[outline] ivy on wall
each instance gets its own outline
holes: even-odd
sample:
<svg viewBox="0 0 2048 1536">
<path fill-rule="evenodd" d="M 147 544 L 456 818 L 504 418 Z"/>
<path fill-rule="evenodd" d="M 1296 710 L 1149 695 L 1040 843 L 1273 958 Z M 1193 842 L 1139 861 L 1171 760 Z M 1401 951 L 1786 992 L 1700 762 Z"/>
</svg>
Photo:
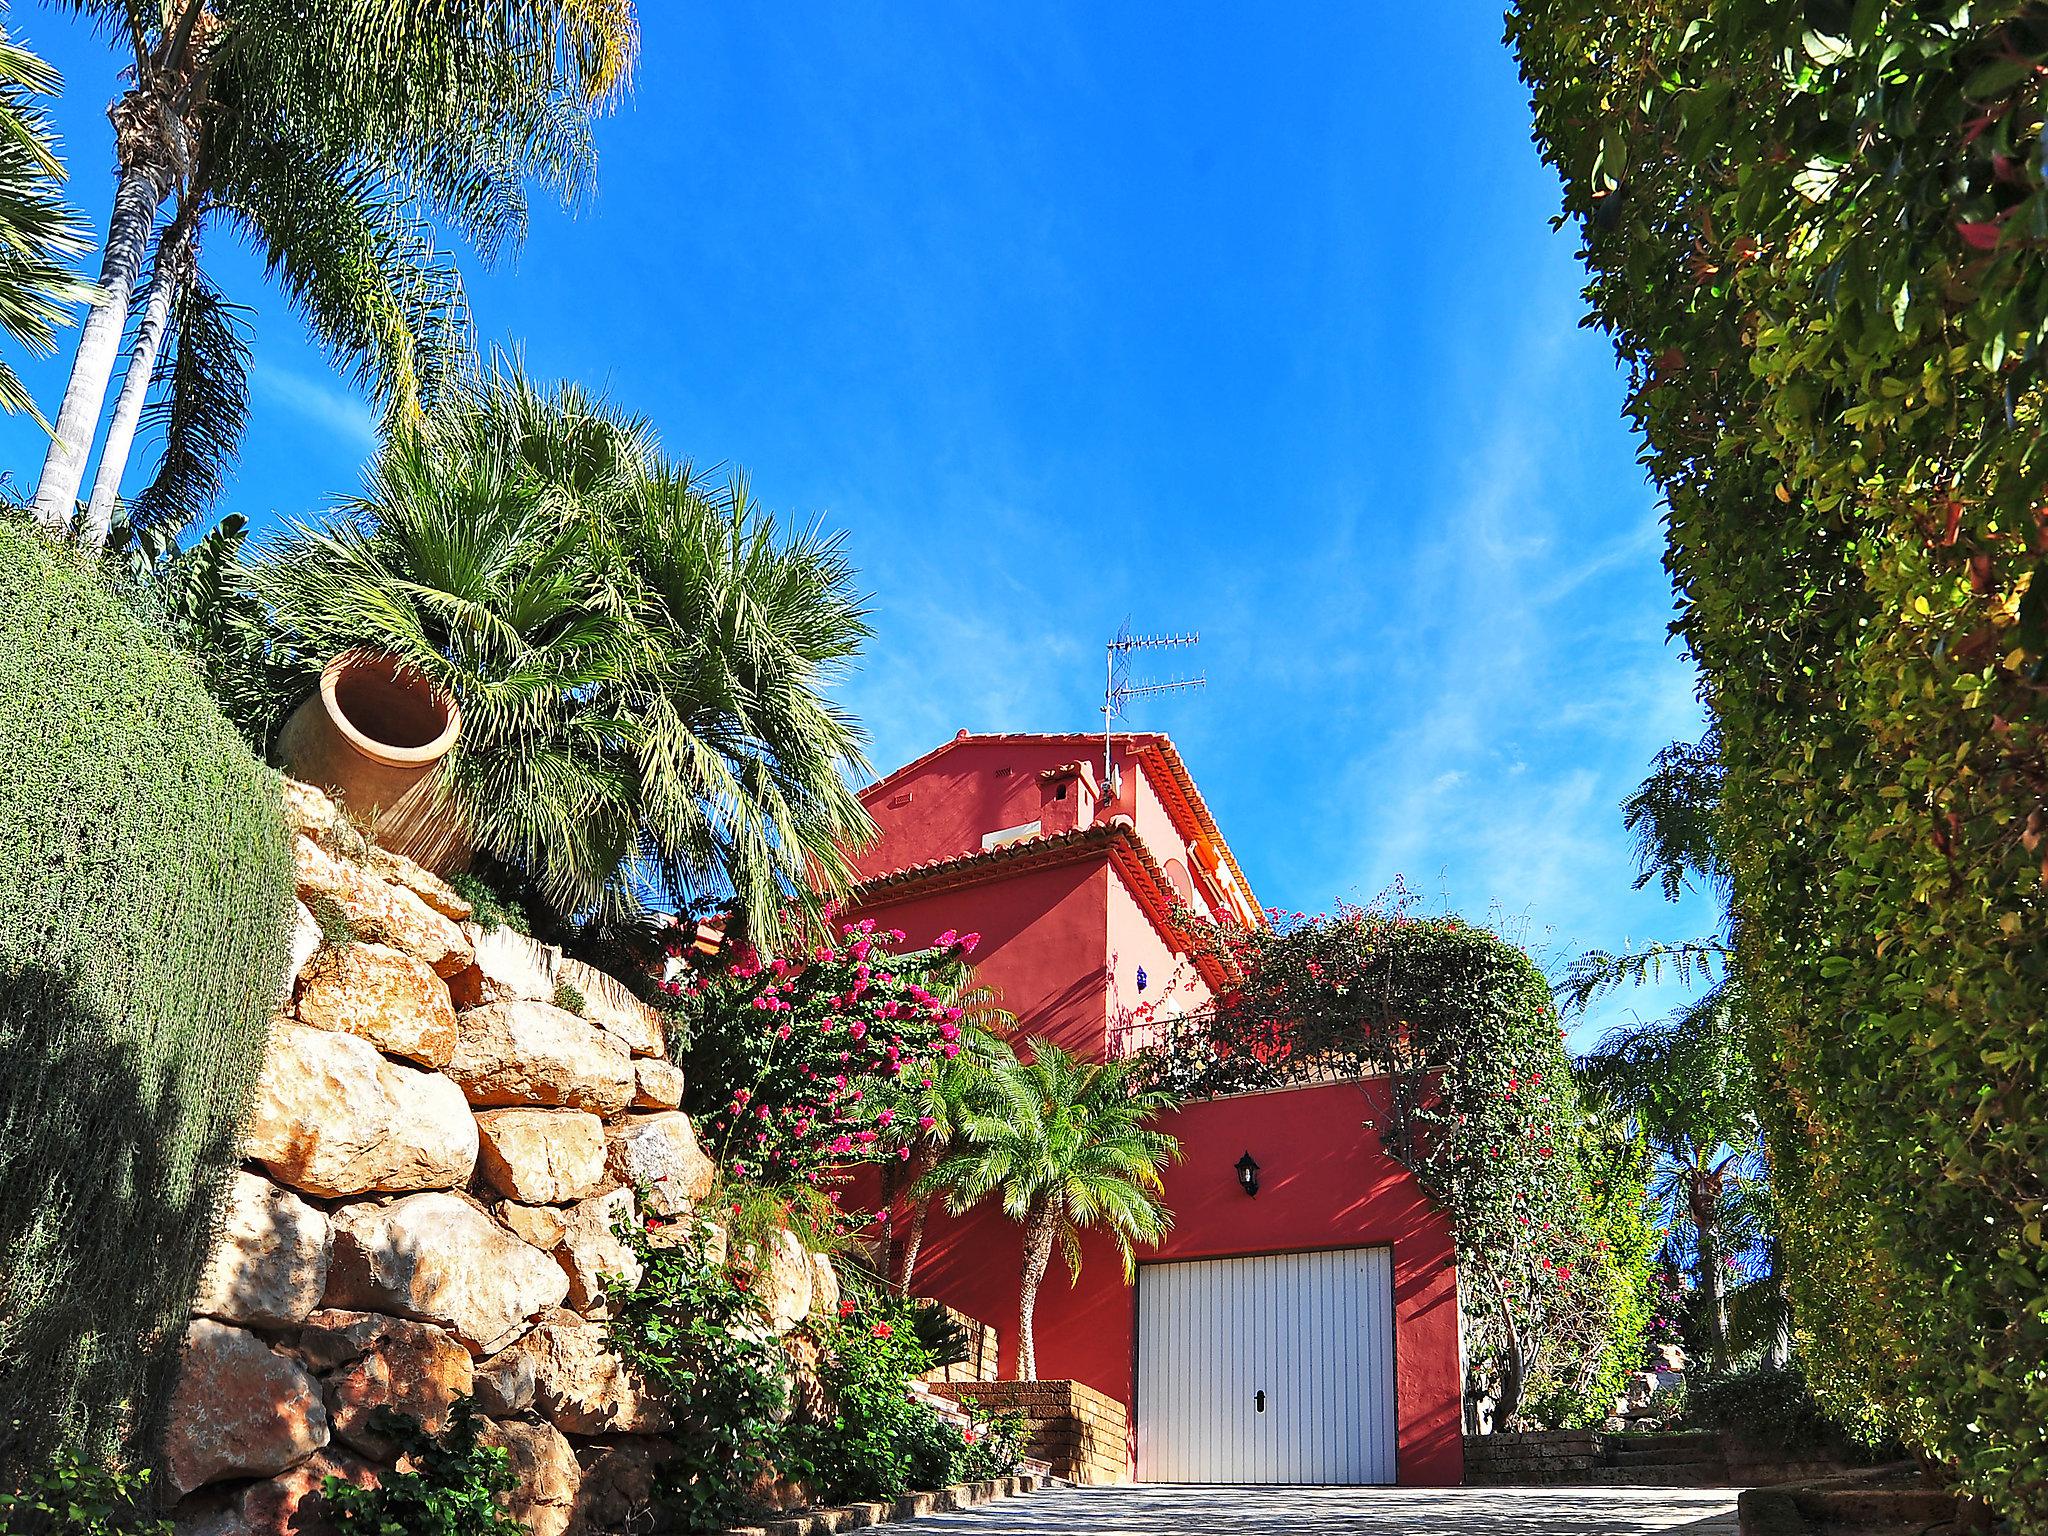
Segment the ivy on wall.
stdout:
<svg viewBox="0 0 2048 1536">
<path fill-rule="evenodd" d="M 193 667 L 147 635 L 83 564 L 17 523 L 0 522 L 0 1406 L 0 1464 L 18 1470 L 61 1438 L 93 1456 L 146 1450 L 163 1403 L 192 1293 L 212 1242 L 216 1197 L 235 1164 L 235 1146 L 285 972 L 294 885 L 277 778 L 253 759 L 209 700 Z"/>
<path fill-rule="evenodd" d="M 1196 946 L 1215 955 L 1234 979 L 1209 1009 L 1170 1028 L 1157 1071 L 1165 1084 L 1188 1096 L 1358 1076 L 1360 1067 L 1385 1073 L 1391 1113 L 1374 1127 L 1386 1151 L 1409 1168 L 1456 1225 L 1472 1397 L 1489 1398 L 1501 1425 L 1541 1406 L 1546 1424 L 1597 1421 L 1611 1410 L 1615 1382 L 1639 1364 L 1647 1315 L 1639 1301 L 1649 1247 L 1639 1165 L 1634 1169 L 1633 1234 L 1621 1253 L 1607 1228 L 1629 1217 L 1629 1199 L 1615 1185 L 1628 1176 L 1624 1159 L 1592 1173 L 1579 1103 L 1549 985 L 1525 952 L 1492 932 L 1453 916 L 1415 917 L 1399 903 L 1282 920 L 1263 930 L 1188 922 Z"/>
<path fill-rule="evenodd" d="M 1724 830 L 1742 942 L 1735 962 L 1761 1021 L 1752 1047 L 1772 1121 L 1773 1175 L 1810 1379 L 1836 1410 L 1859 1415 L 1874 1401 L 1910 1445 L 1946 1463 L 2022 1531 L 2048 1531 L 2048 954 L 2048 799 L 2043 670 L 2048 652 L 2048 466 L 2040 327 L 2048 308 L 2048 188 L 2043 175 L 2048 9 L 2032 3 L 1909 5 L 1890 0 L 1603 5 L 1584 0 L 1523 0 L 1507 26 L 1533 94 L 1538 145 L 1563 178 L 1565 215 L 1583 230 L 1591 321 L 1612 335 L 1633 387 L 1626 406 L 1667 504 L 1668 560 L 1681 604 L 1676 630 L 1700 666 L 1722 745 Z"/>
</svg>

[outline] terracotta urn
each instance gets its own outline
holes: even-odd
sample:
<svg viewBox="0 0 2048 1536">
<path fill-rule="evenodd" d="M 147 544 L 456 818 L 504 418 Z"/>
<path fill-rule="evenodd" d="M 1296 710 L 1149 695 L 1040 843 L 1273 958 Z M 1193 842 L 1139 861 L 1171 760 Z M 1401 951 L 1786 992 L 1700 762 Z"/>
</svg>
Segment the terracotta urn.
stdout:
<svg viewBox="0 0 2048 1536">
<path fill-rule="evenodd" d="M 357 650 L 338 655 L 323 668 L 318 689 L 301 703 L 284 725 L 276 744 L 280 764 L 289 774 L 334 796 L 372 840 L 442 872 L 465 867 L 470 852 L 433 784 L 434 770 L 459 741 L 462 721 L 456 702 L 422 675 L 388 654 Z"/>
</svg>

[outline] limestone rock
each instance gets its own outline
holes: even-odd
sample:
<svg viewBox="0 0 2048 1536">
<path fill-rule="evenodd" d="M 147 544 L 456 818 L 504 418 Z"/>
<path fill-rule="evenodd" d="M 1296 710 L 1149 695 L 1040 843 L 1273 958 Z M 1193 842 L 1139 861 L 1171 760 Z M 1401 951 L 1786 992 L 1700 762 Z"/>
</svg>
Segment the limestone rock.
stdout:
<svg viewBox="0 0 2048 1536">
<path fill-rule="evenodd" d="M 445 1065 L 453 1051 L 457 1034 L 456 1016 L 447 985 L 427 963 L 397 949 L 374 943 L 355 943 L 321 954 L 304 974 L 297 1010 L 300 1021 L 309 1026 L 353 1034 L 372 1043 L 380 1050 L 435 1068 Z"/>
<path fill-rule="evenodd" d="M 495 1209 L 498 1220 L 518 1238 L 543 1251 L 551 1251 L 559 1244 L 567 1229 L 571 1213 L 566 1208 L 546 1205 L 528 1205 L 506 1200 Z"/>
<path fill-rule="evenodd" d="M 324 1397 L 333 1437 L 372 1459 L 387 1459 L 397 1448 L 370 1427 L 371 1413 L 383 1405 L 417 1419 L 431 1434 L 445 1429 L 453 1400 L 472 1393 L 474 1368 L 469 1352 L 442 1328 L 375 1313 L 325 1310 L 310 1317 L 300 1335 L 299 1354 L 316 1368 L 326 1370 Z"/>
<path fill-rule="evenodd" d="M 566 1536 L 582 1481 L 582 1471 L 570 1442 L 552 1424 L 493 1421 L 480 1427 L 479 1445 L 505 1450 L 516 1484 L 507 1501 L 508 1513 L 534 1536 Z"/>
<path fill-rule="evenodd" d="M 328 896 L 337 903 L 361 939 L 370 939 L 405 951 L 428 963 L 442 977 L 451 976 L 471 965 L 471 945 L 460 925 L 432 909 L 411 891 L 381 879 L 359 863 L 335 857 L 304 833 L 296 838 L 294 848 L 298 895 L 310 905 L 316 896 Z"/>
<path fill-rule="evenodd" d="M 296 979 L 321 949 L 324 937 L 318 922 L 304 903 L 295 901 L 294 926 L 292 940 L 290 979 L 285 990 L 289 993 L 291 981 Z"/>
<path fill-rule="evenodd" d="M 841 1294 L 841 1287 L 837 1273 L 828 1254 L 813 1252 L 809 1257 L 812 1281 L 811 1300 L 810 1306 L 813 1313 L 830 1317 L 836 1314 Z"/>
<path fill-rule="evenodd" d="M 425 869 L 408 857 L 380 846 L 373 845 L 368 848 L 365 861 L 371 872 L 387 882 L 409 890 L 431 909 L 457 923 L 466 922 L 473 914 L 473 905 L 443 878 Z"/>
<path fill-rule="evenodd" d="M 282 784 L 283 807 L 287 824 L 297 833 L 304 835 L 331 854 L 343 859 L 360 860 L 366 855 L 369 845 L 363 835 L 348 819 L 337 803 L 318 788 L 286 776 Z"/>
<path fill-rule="evenodd" d="M 463 930 L 473 950 L 473 963 L 456 979 L 457 1005 L 465 1009 L 499 1003 L 523 1001 L 552 1002 L 556 994 L 556 965 L 560 957 L 559 949 L 507 928 L 489 928 L 470 921 Z"/>
<path fill-rule="evenodd" d="M 329 1422 L 317 1383 L 298 1363 L 270 1348 L 257 1334 L 204 1318 L 193 1320 L 184 1339 L 181 1369 L 163 1450 L 170 1483 L 179 1494 L 228 1478 L 268 1477 L 302 1462 L 329 1441 Z"/>
<path fill-rule="evenodd" d="M 633 1219 L 634 1202 L 631 1190 L 619 1189 L 574 1206 L 554 1253 L 569 1279 L 567 1305 L 578 1312 L 599 1316 L 603 1308 L 606 1277 L 622 1276 L 630 1283 L 638 1283 L 643 1268 L 629 1246 L 615 1232 L 616 1223 Z"/>
<path fill-rule="evenodd" d="M 640 1058 L 635 1061 L 636 1089 L 632 1104 L 633 1108 L 668 1109 L 678 1108 L 682 1104 L 685 1088 L 683 1072 L 668 1062 L 652 1058 Z"/>
<path fill-rule="evenodd" d="M 516 1338 L 532 1320 L 560 1303 L 567 1293 L 567 1278 L 554 1260 L 502 1230 L 469 1200 L 436 1192 L 348 1206 L 334 1213 L 334 1250 L 325 1302 L 330 1307 L 383 1311 L 449 1328 L 473 1356 L 491 1355 Z"/>
<path fill-rule="evenodd" d="M 676 1455 L 673 1445 L 665 1440 L 646 1437 L 624 1437 L 579 1449 L 583 1478 L 576 1509 L 579 1528 L 592 1531 L 638 1531 L 650 1528 L 653 1523 L 657 1470 Z"/>
<path fill-rule="evenodd" d="M 274 1478 L 200 1496 L 208 1505 L 189 1514 L 181 1505 L 176 1526 L 177 1536 L 334 1536 L 334 1527 L 325 1516 L 324 1480 L 333 1475 L 359 1487 L 377 1487 L 379 1469 L 353 1455 L 329 1447 Z"/>
<path fill-rule="evenodd" d="M 325 1197 L 450 1187 L 467 1182 L 477 1156 L 477 1128 L 459 1088 L 443 1076 L 387 1063 L 370 1043 L 355 1036 L 282 1021 L 275 1030 L 258 1085 L 242 1150 L 291 1187 Z"/>
<path fill-rule="evenodd" d="M 603 1122 L 595 1115 L 580 1110 L 510 1108 L 483 1111 L 475 1116 L 480 1135 L 479 1169 L 494 1190 L 514 1201 L 537 1203 L 563 1203 L 591 1196 L 601 1188 L 607 1171 Z"/>
<path fill-rule="evenodd" d="M 296 1326 L 317 1306 L 326 1283 L 331 1248 L 327 1215 L 269 1180 L 245 1171 L 237 1171 L 227 1196 L 221 1234 L 192 1306 L 195 1313 L 232 1323 L 277 1328 Z"/>
<path fill-rule="evenodd" d="M 767 1314 L 771 1329 L 778 1334 L 786 1333 L 809 1315 L 812 1301 L 812 1256 L 795 1234 L 785 1229 L 774 1232 L 765 1244 L 765 1251 L 742 1252 L 742 1266 L 752 1275 L 754 1291 Z"/>
<path fill-rule="evenodd" d="M 475 1370 L 473 1392 L 479 1407 L 485 1414 L 495 1417 L 507 1417 L 526 1413 L 533 1407 L 535 1394 L 535 1367 L 532 1353 L 515 1345 L 478 1364 Z"/>
<path fill-rule="evenodd" d="M 601 1115 L 616 1114 L 630 1102 L 636 1085 L 631 1057 L 623 1041 L 550 1004 L 536 1001 L 514 1001 L 477 1007 L 459 1015 L 459 1039 L 447 1070 L 474 1104 L 485 1106 L 569 1106 Z"/>
<path fill-rule="evenodd" d="M 673 1217 L 689 1214 L 710 1193 L 716 1169 L 699 1145 L 689 1116 L 677 1111 L 630 1116 L 607 1129 L 607 1163 L 610 1174 L 631 1189 L 644 1190 L 647 1206 L 656 1216 Z"/>
<path fill-rule="evenodd" d="M 653 1058 L 667 1056 L 667 1042 L 660 1016 L 618 980 L 576 959 L 564 957 L 555 965 L 555 979 L 575 987 L 585 998 L 585 1017 L 624 1040 L 636 1056 Z"/>
<path fill-rule="evenodd" d="M 601 1328 L 578 1320 L 543 1323 L 515 1346 L 531 1358 L 534 1370 L 536 1409 L 560 1430 L 579 1435 L 658 1433 L 673 1428 L 672 1417 L 641 1380 L 606 1346 Z"/>
</svg>

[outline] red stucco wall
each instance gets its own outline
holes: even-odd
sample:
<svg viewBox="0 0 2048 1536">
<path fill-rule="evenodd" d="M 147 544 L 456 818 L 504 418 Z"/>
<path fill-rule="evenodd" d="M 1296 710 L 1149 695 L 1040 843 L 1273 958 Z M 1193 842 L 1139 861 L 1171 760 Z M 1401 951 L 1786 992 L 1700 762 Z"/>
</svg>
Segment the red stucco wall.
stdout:
<svg viewBox="0 0 2048 1536">
<path fill-rule="evenodd" d="M 1451 1229 L 1404 1170 L 1387 1158 L 1363 1123 L 1380 1113 L 1382 1084 L 1326 1086 L 1191 1104 L 1162 1125 L 1182 1141 L 1187 1156 L 1168 1174 L 1165 1198 L 1176 1219 L 1173 1234 L 1148 1259 L 1182 1259 L 1309 1249 L 1390 1245 L 1394 1258 L 1399 1482 L 1410 1485 L 1456 1485 L 1462 1478 L 1456 1273 Z M 1133 1396 L 1135 1305 L 1109 1244 L 1091 1238 L 1077 1286 L 1057 1259 L 1040 1295 L 1035 1327 L 1039 1376 L 1080 1380 L 1128 1404 Z M 1021 1247 L 1017 1226 L 986 1208 L 957 1220 L 938 1213 L 932 1218 L 913 1288 L 990 1323 L 1000 1331 L 1004 1373 L 1014 1372 Z M 1248 1149 L 1262 1166 L 1262 1190 L 1255 1200 L 1239 1191 L 1233 1164 Z"/>
</svg>

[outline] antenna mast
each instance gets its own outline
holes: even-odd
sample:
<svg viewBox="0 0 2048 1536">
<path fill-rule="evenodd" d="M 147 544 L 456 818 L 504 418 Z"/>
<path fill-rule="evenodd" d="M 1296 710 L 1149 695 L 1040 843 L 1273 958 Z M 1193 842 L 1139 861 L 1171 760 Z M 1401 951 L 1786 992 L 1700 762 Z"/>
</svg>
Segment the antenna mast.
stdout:
<svg viewBox="0 0 2048 1536">
<path fill-rule="evenodd" d="M 1156 682 L 1144 681 L 1133 683 L 1129 677 L 1129 656 L 1135 651 L 1188 647 L 1199 644 L 1199 633 L 1132 636 L 1127 621 L 1106 648 L 1106 681 L 1104 699 L 1104 761 L 1102 792 L 1106 799 L 1113 795 L 1113 769 L 1112 746 L 1114 722 L 1125 715 L 1128 705 L 1135 699 L 1202 688 L 1206 685 L 1205 675 Z"/>
</svg>

